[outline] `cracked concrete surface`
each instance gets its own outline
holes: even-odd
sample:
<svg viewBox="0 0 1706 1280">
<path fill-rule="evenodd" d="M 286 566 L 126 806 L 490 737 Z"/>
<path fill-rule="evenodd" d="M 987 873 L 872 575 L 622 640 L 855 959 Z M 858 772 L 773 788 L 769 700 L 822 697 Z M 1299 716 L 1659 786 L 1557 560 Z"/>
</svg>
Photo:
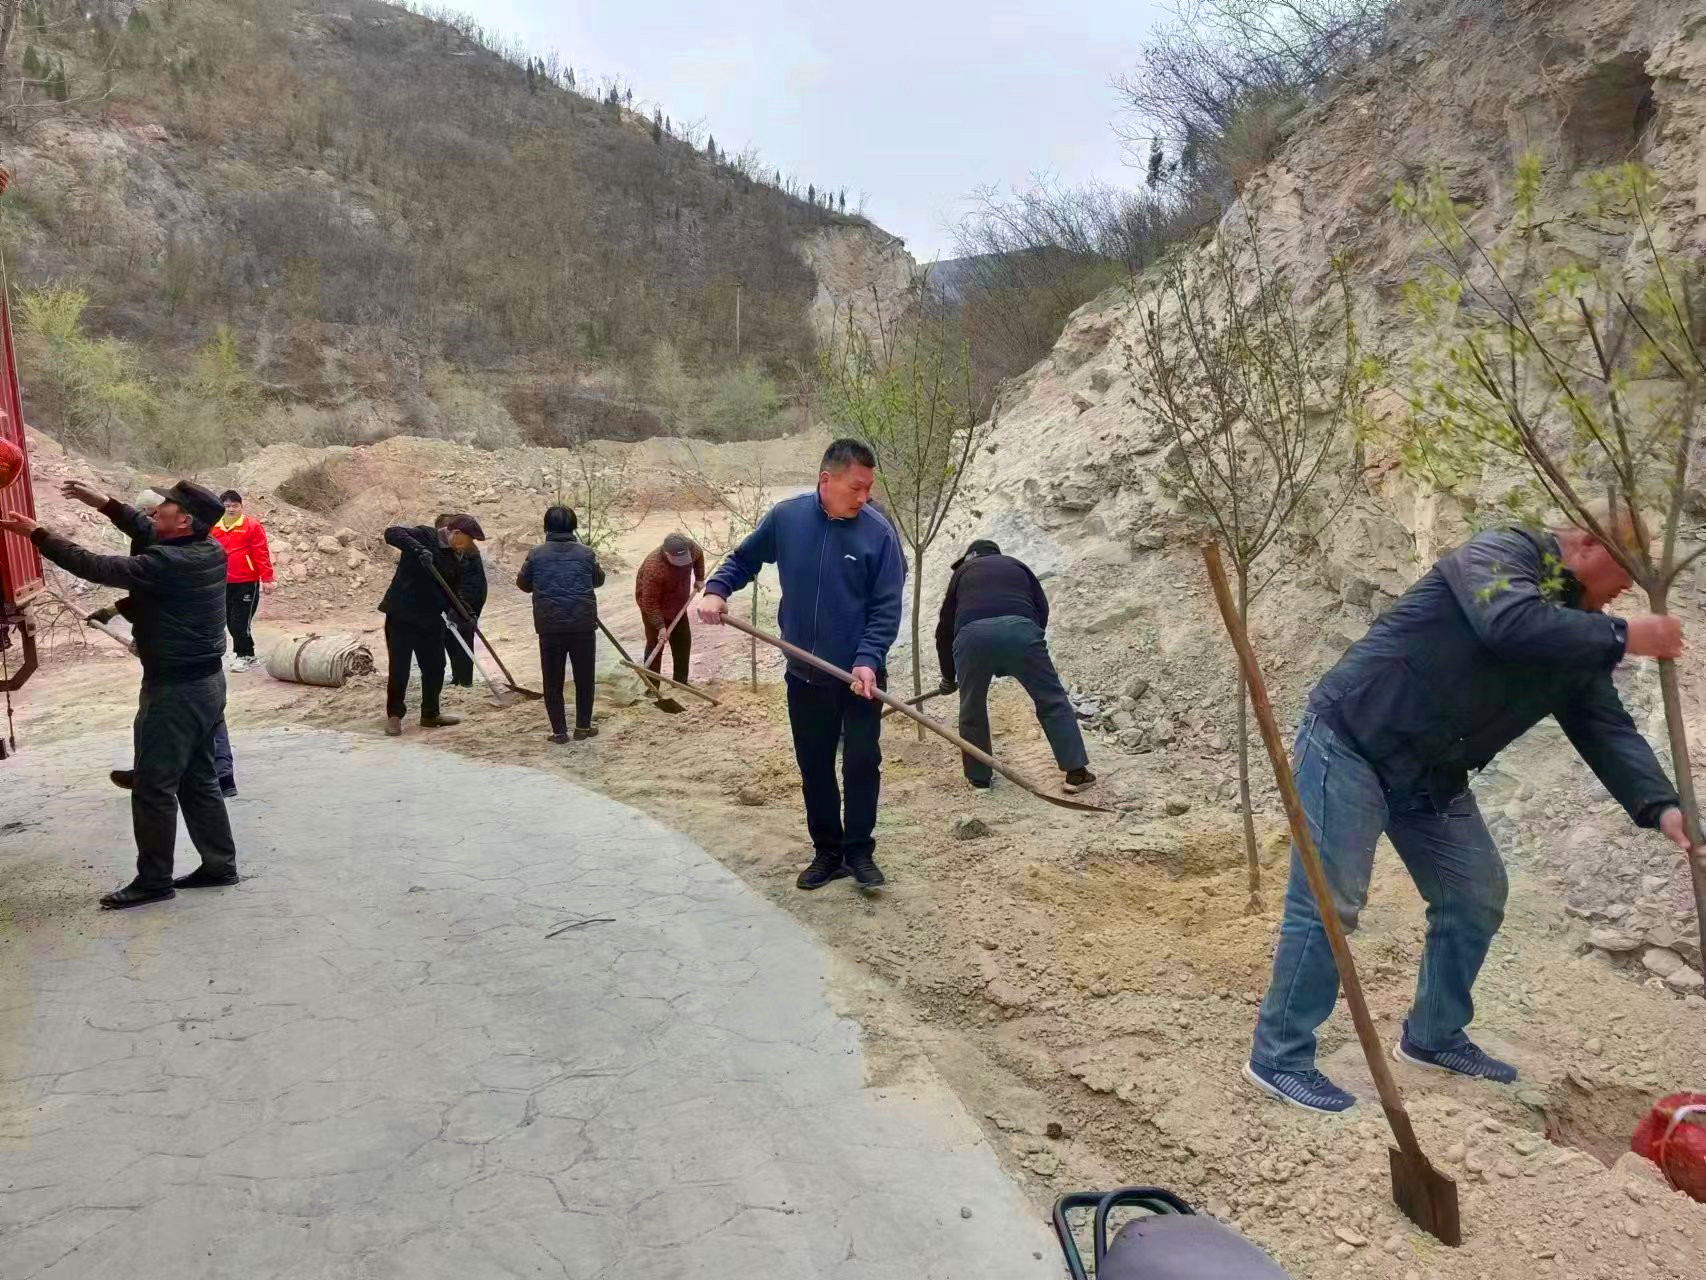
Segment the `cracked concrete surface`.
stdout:
<svg viewBox="0 0 1706 1280">
<path fill-rule="evenodd" d="M 96 913 L 93 898 L 130 874 L 129 806 L 103 779 L 111 742 L 77 741 L 29 752 L 3 766 L 0 884 L 0 1275 L 12 1280 L 356 1277 L 362 1280 L 559 1276 L 585 1280 L 835 1277 L 839 1280 L 1039 1280 L 1059 1274 L 1051 1240 L 958 1103 L 942 1088 L 867 1090 L 857 1028 L 829 1010 L 825 955 L 795 922 L 758 898 L 687 838 L 551 774 L 480 764 L 426 747 L 275 729 L 238 740 L 242 798 L 232 805 L 245 883 L 122 913 Z M 588 917 L 613 917 L 547 938 L 555 925 Z"/>
</svg>

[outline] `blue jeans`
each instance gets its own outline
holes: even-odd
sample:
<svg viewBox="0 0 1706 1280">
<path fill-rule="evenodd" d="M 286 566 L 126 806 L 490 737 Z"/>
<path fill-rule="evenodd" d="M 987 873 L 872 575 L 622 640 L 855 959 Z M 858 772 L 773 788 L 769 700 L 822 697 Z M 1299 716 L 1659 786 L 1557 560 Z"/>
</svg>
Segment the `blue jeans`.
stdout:
<svg viewBox="0 0 1706 1280">
<path fill-rule="evenodd" d="M 1407 1023 L 1409 1037 L 1419 1048 L 1439 1052 L 1464 1044 L 1473 1012 L 1472 987 L 1503 918 L 1508 886 L 1504 866 L 1468 788 L 1440 809 L 1423 794 L 1386 793 L 1371 766 L 1313 714 L 1305 714 L 1298 731 L 1293 764 L 1303 809 L 1345 932 L 1354 931 L 1368 894 L 1376 844 L 1383 831 L 1390 839 L 1427 904 L 1427 931 L 1414 1002 Z M 1270 985 L 1261 1007 L 1251 1057 L 1256 1065 L 1279 1071 L 1309 1070 L 1315 1065 L 1317 1028 L 1331 1015 L 1339 990 L 1338 972 L 1310 889 L 1295 848 Z"/>
<path fill-rule="evenodd" d="M 993 677 L 1006 676 L 1017 679 L 1029 695 L 1060 770 L 1067 772 L 1087 767 L 1088 757 L 1077 719 L 1050 656 L 1043 629 L 1027 617 L 1005 616 L 974 621 L 961 628 L 953 641 L 953 654 L 959 682 L 959 725 L 961 736 L 986 752 L 991 752 L 991 734 L 988 720 L 987 695 Z M 992 779 L 992 769 L 970 756 L 963 756 L 963 771 L 968 780 L 988 784 Z"/>
</svg>

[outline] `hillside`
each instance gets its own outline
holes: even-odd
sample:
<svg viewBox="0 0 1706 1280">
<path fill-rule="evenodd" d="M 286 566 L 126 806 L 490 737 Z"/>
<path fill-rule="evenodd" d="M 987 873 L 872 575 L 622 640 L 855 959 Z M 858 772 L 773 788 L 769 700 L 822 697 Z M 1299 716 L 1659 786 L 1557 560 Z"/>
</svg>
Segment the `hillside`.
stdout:
<svg viewBox="0 0 1706 1280">
<path fill-rule="evenodd" d="M 31 6 L 11 52 L 15 66 L 64 65 L 69 95 L 28 87 L 4 146 L 15 187 L 0 209 L 0 232 L 25 342 L 32 423 L 75 447 L 167 467 L 222 461 L 261 442 L 348 444 L 405 430 L 492 446 L 570 442 L 586 435 L 633 439 L 670 430 L 766 435 L 796 424 L 798 379 L 814 365 L 813 305 L 827 288 L 806 257 L 845 259 L 833 246 L 871 240 L 875 257 L 906 257 L 898 242 L 862 220 L 788 194 L 751 154 L 733 158 L 698 131 L 633 106 L 632 90 L 596 101 L 571 72 L 486 47 L 459 28 L 371 0 L 200 0 L 95 7 L 48 0 Z M 836 286 L 866 294 L 871 280 L 859 275 Z"/>
</svg>

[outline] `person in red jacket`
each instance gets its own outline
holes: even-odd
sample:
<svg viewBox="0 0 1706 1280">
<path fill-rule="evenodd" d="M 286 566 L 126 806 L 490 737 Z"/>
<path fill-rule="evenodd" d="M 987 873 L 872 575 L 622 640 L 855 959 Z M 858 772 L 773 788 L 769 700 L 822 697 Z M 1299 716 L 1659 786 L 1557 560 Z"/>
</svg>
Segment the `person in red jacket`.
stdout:
<svg viewBox="0 0 1706 1280">
<path fill-rule="evenodd" d="M 231 667 L 232 671 L 247 671 L 257 664 L 251 627 L 259 606 L 261 592 L 274 590 L 274 574 L 265 530 L 259 522 L 246 515 L 242 497 L 236 490 L 227 490 L 220 496 L 227 514 L 212 528 L 211 535 L 224 549 L 227 555 L 227 627 L 232 640 L 234 655 Z"/>
<path fill-rule="evenodd" d="M 642 561 L 635 580 L 635 597 L 644 627 L 646 652 L 650 654 L 664 630 L 705 582 L 706 572 L 703 551 L 693 540 L 679 533 L 672 533 Z M 691 634 L 687 618 L 683 615 L 669 635 L 674 680 L 681 682 L 687 681 L 691 644 Z M 662 672 L 660 652 L 649 660 L 650 670 Z"/>
</svg>

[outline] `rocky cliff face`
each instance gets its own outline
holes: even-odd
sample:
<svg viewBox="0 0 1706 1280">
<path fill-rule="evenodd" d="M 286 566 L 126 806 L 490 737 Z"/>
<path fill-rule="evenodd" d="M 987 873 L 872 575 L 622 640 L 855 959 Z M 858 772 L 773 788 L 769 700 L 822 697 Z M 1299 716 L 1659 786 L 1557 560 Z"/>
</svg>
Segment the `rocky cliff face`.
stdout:
<svg viewBox="0 0 1706 1280">
<path fill-rule="evenodd" d="M 880 321 L 887 323 L 904 308 L 919 268 L 901 239 L 872 226 L 822 228 L 802 242 L 801 254 L 817 278 L 818 290 L 810 311 L 812 325 L 821 341 L 846 330 L 850 307 L 853 320 L 867 336 L 875 339 Z"/>
<path fill-rule="evenodd" d="M 1288 266 L 1303 298 L 1321 296 L 1333 253 L 1350 261 L 1361 330 L 1401 363 L 1414 342 L 1397 292 L 1426 259 L 1418 234 L 1390 208 L 1393 186 L 1441 170 L 1458 200 L 1479 208 L 1477 233 L 1494 237 L 1510 222 L 1509 179 L 1517 154 L 1535 149 L 1545 158 L 1546 203 L 1559 251 L 1594 255 L 1623 250 L 1587 215 L 1583 171 L 1638 156 L 1666 182 L 1666 233 L 1680 246 L 1706 247 L 1706 4 L 1698 0 L 1567 0 L 1544 4 L 1430 2 L 1415 6 L 1382 56 L 1302 119 L 1276 161 L 1245 193 L 1261 205 L 1267 258 Z M 1190 529 L 1160 482 L 1170 439 L 1140 405 L 1124 349 L 1134 336 L 1130 293 L 1116 289 L 1075 313 L 1051 356 L 1002 390 L 962 504 L 927 575 L 927 597 L 939 592 L 949 561 L 971 536 L 990 536 L 1034 566 L 1056 602 L 1055 650 L 1091 721 L 1105 729 L 1102 751 L 1147 755 L 1156 787 L 1183 781 L 1230 799 L 1228 739 L 1236 714 L 1232 665 Z M 1392 459 L 1373 456 L 1368 480 L 1320 546 L 1280 575 L 1253 606 L 1253 624 L 1281 708 L 1294 713 L 1311 685 L 1370 621 L 1466 531 L 1459 507 L 1400 476 Z M 1591 885 L 1578 898 L 1584 910 L 1618 909 L 1669 932 L 1690 927 L 1679 862 L 1633 832 L 1554 732 L 1538 731 L 1483 778 L 1483 796 L 1502 836 L 1542 837 L 1547 869 Z M 1650 663 L 1628 670 L 1629 698 L 1655 743 L 1663 737 Z M 1570 816 L 1585 816 L 1568 843 L 1544 839 Z M 1705 597 L 1687 583 L 1683 609 Z"/>
</svg>

